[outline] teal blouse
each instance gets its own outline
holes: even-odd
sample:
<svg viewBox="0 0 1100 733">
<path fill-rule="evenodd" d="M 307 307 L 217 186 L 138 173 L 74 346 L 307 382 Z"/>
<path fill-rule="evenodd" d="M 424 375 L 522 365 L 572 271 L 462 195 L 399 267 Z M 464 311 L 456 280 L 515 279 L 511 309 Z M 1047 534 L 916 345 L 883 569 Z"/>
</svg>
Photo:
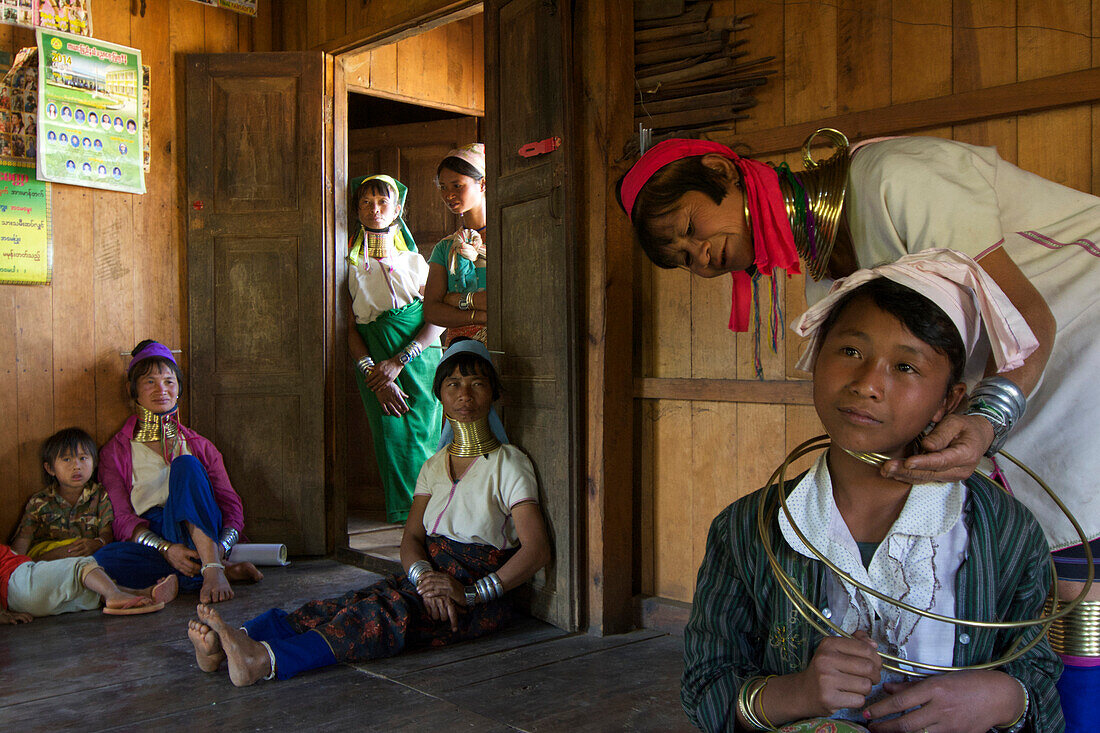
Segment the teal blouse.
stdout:
<svg viewBox="0 0 1100 733">
<path fill-rule="evenodd" d="M 460 256 L 456 258 L 456 273 L 449 272 L 449 257 L 453 235 L 438 242 L 433 249 L 429 262 L 441 265 L 447 273 L 447 292 L 467 293 L 480 291 L 486 289 L 486 270 L 484 266 L 479 267 L 465 258 Z"/>
</svg>

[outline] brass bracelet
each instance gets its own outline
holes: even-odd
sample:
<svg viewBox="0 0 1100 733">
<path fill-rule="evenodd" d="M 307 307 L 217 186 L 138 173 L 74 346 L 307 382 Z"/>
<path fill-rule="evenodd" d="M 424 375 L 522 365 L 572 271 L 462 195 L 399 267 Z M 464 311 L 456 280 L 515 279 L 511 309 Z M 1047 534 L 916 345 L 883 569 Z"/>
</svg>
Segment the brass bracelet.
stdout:
<svg viewBox="0 0 1100 733">
<path fill-rule="evenodd" d="M 758 707 L 752 708 L 755 716 L 757 708 L 759 711 L 758 719 L 765 725 L 768 730 L 772 730 L 776 728 L 770 721 L 764 711 L 763 702 L 761 698 L 762 692 L 770 680 L 778 676 L 776 675 L 767 675 L 755 692 L 749 702 L 754 704 L 758 702 Z"/>
<path fill-rule="evenodd" d="M 747 726 L 756 731 L 764 731 L 769 729 L 756 716 L 752 709 L 759 688 L 763 687 L 763 678 L 758 676 L 749 679 L 744 682 L 738 692 L 737 699 L 737 707 Z"/>
</svg>

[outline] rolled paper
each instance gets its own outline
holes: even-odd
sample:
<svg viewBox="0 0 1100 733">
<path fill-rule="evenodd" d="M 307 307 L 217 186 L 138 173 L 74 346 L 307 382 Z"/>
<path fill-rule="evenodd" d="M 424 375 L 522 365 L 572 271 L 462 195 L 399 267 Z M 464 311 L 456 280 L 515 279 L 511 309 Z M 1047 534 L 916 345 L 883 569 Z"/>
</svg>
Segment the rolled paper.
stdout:
<svg viewBox="0 0 1100 733">
<path fill-rule="evenodd" d="M 274 566 L 285 566 L 289 564 L 287 548 L 284 544 L 246 543 L 237 543 L 226 558 L 232 562 L 250 562 L 255 565 Z"/>
</svg>

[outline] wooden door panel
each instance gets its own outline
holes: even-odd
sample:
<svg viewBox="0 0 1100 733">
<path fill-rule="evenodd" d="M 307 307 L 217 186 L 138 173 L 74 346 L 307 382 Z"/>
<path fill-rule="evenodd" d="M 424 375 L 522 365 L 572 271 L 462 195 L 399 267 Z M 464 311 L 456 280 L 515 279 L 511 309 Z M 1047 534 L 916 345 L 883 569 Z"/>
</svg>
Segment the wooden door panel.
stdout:
<svg viewBox="0 0 1100 733">
<path fill-rule="evenodd" d="M 250 211 L 284 211 L 297 209 L 299 152 L 298 100 L 301 93 L 297 78 L 280 76 L 239 77 L 213 77 L 211 88 L 212 119 L 215 123 L 213 160 L 221 164 L 214 167 L 215 204 L 219 210 L 243 212 Z"/>
<path fill-rule="evenodd" d="M 543 0 L 491 0 L 485 4 L 487 89 L 486 131 L 488 180 L 488 263 L 490 348 L 504 352 L 498 359 L 505 390 L 503 417 L 510 439 L 530 454 L 538 475 L 541 503 L 551 537 L 554 562 L 533 580 L 532 612 L 565 629 L 576 629 L 579 623 L 577 580 L 578 499 L 582 490 L 578 419 L 577 345 L 579 332 L 574 294 L 577 286 L 575 257 L 570 237 L 572 214 L 569 199 L 570 140 L 563 134 L 570 110 L 570 85 L 568 57 L 569 4 Z M 563 148 L 529 159 L 517 153 L 523 145 L 550 137 L 563 137 Z"/>
<path fill-rule="evenodd" d="M 300 320 L 298 289 L 298 243 L 295 237 L 269 238 L 213 237 L 215 278 L 212 317 L 219 326 L 215 334 L 214 349 L 215 367 L 222 376 L 231 373 L 267 374 L 296 373 L 301 369 L 298 334 L 284 328 L 255 329 L 255 323 L 296 323 Z"/>
<path fill-rule="evenodd" d="M 187 58 L 188 272 L 190 347 L 189 403 L 192 426 L 221 449 L 229 476 L 245 506 L 245 532 L 252 541 L 284 542 L 294 554 L 322 554 L 325 549 L 325 402 L 327 321 L 333 287 L 332 240 L 324 215 L 330 168 L 323 160 L 324 58 L 320 53 L 191 55 Z"/>
</svg>

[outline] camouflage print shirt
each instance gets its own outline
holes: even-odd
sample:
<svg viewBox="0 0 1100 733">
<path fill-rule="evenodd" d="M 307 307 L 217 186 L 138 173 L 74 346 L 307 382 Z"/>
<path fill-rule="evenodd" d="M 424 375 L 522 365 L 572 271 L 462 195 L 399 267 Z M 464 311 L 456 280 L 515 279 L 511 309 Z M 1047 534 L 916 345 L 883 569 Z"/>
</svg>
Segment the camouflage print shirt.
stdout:
<svg viewBox="0 0 1100 733">
<path fill-rule="evenodd" d="M 28 500 L 16 536 L 29 538 L 32 546 L 40 542 L 70 539 L 93 539 L 99 537 L 103 529 L 110 527 L 114 517 L 112 506 L 105 490 L 96 482 L 91 482 L 85 487 L 75 505 L 71 505 L 60 495 L 56 483 L 36 493 Z"/>
</svg>

